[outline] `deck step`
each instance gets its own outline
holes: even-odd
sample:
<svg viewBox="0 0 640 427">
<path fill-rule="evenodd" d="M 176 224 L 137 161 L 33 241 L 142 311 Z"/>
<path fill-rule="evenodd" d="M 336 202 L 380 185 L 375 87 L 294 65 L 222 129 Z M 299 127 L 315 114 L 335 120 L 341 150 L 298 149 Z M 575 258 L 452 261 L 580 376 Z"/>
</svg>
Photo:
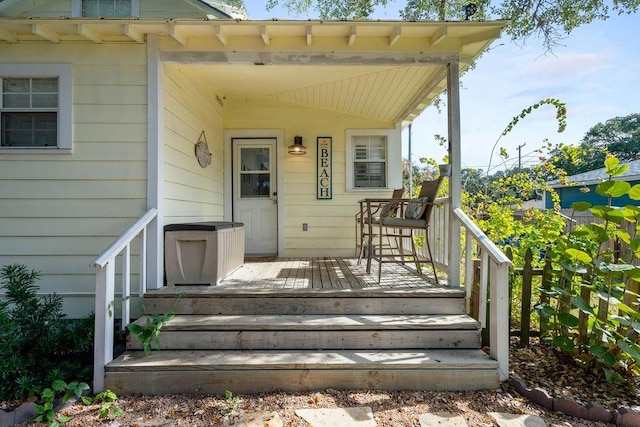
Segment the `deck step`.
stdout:
<svg viewBox="0 0 640 427">
<path fill-rule="evenodd" d="M 494 389 L 499 387 L 497 363 L 480 350 L 390 350 L 288 351 L 283 350 L 265 351 L 167 351 L 153 352 L 146 357 L 142 351 L 128 351 L 106 367 L 105 387 L 122 394 L 201 393 L 223 394 L 227 390 L 237 393 L 256 393 L 280 390 L 293 392 L 329 388 L 343 389 L 356 388 L 398 390 L 461 390 Z"/>
<path fill-rule="evenodd" d="M 481 339 L 479 322 L 466 315 L 259 315 L 250 316 L 246 315 L 233 316 L 216 315 L 177 315 L 162 326 L 160 349 L 235 349 L 239 350 L 262 349 L 333 349 L 456 348 L 479 348 Z M 127 349 L 141 349 L 142 345 L 134 335 L 128 334 Z M 137 324 L 144 325 L 147 317 L 136 320 Z"/>
<path fill-rule="evenodd" d="M 208 287 L 189 287 L 188 295 L 180 296 L 180 287 L 146 294 L 143 303 L 147 313 L 160 314 L 173 309 L 176 314 L 257 315 L 279 314 L 302 315 L 322 314 L 326 315 L 341 314 L 383 314 L 427 315 L 432 314 L 462 314 L 466 312 L 464 291 L 457 289 L 434 289 L 401 291 L 333 290 L 295 290 L 273 291 L 245 290 L 238 292 L 212 289 Z"/>
</svg>

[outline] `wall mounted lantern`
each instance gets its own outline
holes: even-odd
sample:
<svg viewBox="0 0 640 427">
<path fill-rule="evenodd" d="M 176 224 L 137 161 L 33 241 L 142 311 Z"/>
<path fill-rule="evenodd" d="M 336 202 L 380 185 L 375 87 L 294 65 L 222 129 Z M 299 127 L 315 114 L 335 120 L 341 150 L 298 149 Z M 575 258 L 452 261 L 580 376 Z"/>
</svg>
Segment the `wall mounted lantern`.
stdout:
<svg viewBox="0 0 640 427">
<path fill-rule="evenodd" d="M 288 153 L 292 155 L 306 155 L 306 147 L 302 145 L 302 137 L 300 136 L 295 136 L 294 139 L 294 144 L 288 147 Z"/>
</svg>

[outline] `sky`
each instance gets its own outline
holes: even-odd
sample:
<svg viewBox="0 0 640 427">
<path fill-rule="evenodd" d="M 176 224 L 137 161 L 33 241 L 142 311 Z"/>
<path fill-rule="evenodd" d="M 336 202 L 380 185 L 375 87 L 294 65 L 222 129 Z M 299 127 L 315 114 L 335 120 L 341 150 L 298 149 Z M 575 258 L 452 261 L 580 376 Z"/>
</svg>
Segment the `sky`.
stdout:
<svg viewBox="0 0 640 427">
<path fill-rule="evenodd" d="M 559 43 L 551 53 L 546 53 L 540 41 L 532 37 L 523 44 L 516 45 L 505 35 L 494 43 L 491 50 L 479 59 L 475 68 L 462 77 L 461 110 L 462 167 L 495 171 L 501 169 L 518 167 L 518 146 L 525 144 L 521 149 L 521 166 L 533 165 L 538 162 L 539 154 L 535 151 L 544 146 L 547 139 L 553 144 L 561 143 L 577 145 L 591 127 L 612 118 L 640 112 L 640 13 L 633 15 L 615 15 L 605 21 L 598 21 L 578 28 Z M 417 163 L 421 157 L 433 157 L 439 162 L 447 152 L 434 139 L 434 134 L 447 135 L 446 110 L 439 114 L 434 107 L 429 107 L 412 123 L 412 160 Z M 553 106 L 541 107 L 519 123 L 510 134 L 501 138 L 495 149 L 492 162 L 489 166 L 492 148 L 509 122 L 524 109 L 542 99 L 556 98 L 567 105 L 567 128 L 559 134 Z M 266 12 L 266 0 L 244 0 L 250 19 L 305 19 L 318 17 L 314 10 L 307 16 L 292 16 L 282 7 Z M 399 11 L 406 1 L 390 1 L 388 7 L 376 10 L 375 19 L 399 19 Z M 408 157 L 408 128 L 403 133 L 403 159 Z M 509 157 L 505 162 L 497 155 L 502 146 L 507 150 Z"/>
</svg>

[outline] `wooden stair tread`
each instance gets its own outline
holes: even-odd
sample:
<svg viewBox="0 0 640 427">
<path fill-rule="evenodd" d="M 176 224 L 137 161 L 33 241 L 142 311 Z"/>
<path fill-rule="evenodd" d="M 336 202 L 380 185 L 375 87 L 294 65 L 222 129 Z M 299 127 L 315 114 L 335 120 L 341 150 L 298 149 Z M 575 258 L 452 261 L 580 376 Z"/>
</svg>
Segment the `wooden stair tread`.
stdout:
<svg viewBox="0 0 640 427">
<path fill-rule="evenodd" d="M 163 325 L 163 331 L 182 330 L 188 331 L 248 330 L 369 330 L 397 329 L 476 330 L 481 326 L 478 321 L 466 315 L 176 315 Z M 135 322 L 142 325 L 146 320 L 146 315 Z"/>
<path fill-rule="evenodd" d="M 302 350 L 218 351 L 204 351 L 200 350 L 182 351 L 167 350 L 155 351 L 148 355 L 141 351 L 127 351 L 106 366 L 106 372 L 163 371 L 202 371 L 295 369 L 300 370 L 309 369 L 320 370 L 347 369 L 351 370 L 372 369 L 449 369 L 453 368 L 464 369 L 496 369 L 498 364 L 480 349 L 458 349 L 454 350 L 356 350 L 306 351 Z"/>
<path fill-rule="evenodd" d="M 429 298 L 440 298 L 465 297 L 465 290 L 452 288 L 434 288 L 418 289 L 414 288 L 400 289 L 249 289 L 226 289 L 222 287 L 210 286 L 165 286 L 159 289 L 147 292 L 144 298 L 175 298 L 185 293 L 184 298 L 263 298 L 267 297 L 290 298 L 329 298 L 333 297 L 346 298 L 366 298 L 375 297 L 392 298 L 396 297 Z"/>
</svg>

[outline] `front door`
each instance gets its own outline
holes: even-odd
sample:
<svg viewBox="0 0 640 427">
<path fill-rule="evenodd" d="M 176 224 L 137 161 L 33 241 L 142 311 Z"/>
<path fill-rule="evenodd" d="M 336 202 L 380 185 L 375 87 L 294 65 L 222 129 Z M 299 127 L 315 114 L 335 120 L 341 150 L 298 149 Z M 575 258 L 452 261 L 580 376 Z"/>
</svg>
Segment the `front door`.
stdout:
<svg viewBox="0 0 640 427">
<path fill-rule="evenodd" d="M 277 243 L 277 205 L 276 164 L 276 138 L 254 139 L 233 138 L 232 142 L 233 146 L 233 220 L 244 223 L 245 233 L 245 254 L 277 254 L 278 250 Z"/>
</svg>

